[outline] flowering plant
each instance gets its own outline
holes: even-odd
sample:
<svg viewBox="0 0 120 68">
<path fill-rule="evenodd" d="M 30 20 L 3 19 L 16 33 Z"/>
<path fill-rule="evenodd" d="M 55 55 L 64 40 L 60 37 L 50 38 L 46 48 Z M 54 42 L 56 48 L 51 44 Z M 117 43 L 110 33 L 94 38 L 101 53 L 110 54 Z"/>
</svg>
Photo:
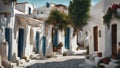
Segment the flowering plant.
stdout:
<svg viewBox="0 0 120 68">
<path fill-rule="evenodd" d="M 115 4 L 111 5 L 108 9 L 106 13 L 103 17 L 104 21 L 105 24 L 109 25 L 109 23 L 110 23 L 113 16 L 114 14 L 114 17 L 119 18 L 120 18 L 120 4 Z"/>
</svg>

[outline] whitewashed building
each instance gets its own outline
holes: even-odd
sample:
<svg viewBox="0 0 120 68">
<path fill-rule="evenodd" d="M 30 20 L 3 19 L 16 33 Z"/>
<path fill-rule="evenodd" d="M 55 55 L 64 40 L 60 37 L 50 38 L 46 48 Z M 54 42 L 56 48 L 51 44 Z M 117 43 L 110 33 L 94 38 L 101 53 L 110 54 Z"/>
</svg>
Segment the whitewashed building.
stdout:
<svg viewBox="0 0 120 68">
<path fill-rule="evenodd" d="M 120 19 L 115 17 L 113 13 L 112 15 L 112 18 L 110 24 L 107 26 L 106 27 L 105 34 L 106 32 L 106 47 L 105 51 L 106 49 L 106 54 L 110 53 L 109 54 L 111 57 L 112 55 L 112 58 L 118 57 L 118 53 L 120 56 L 120 35 L 119 37 L 120 30 L 119 32 L 120 26 L 120 22 L 119 24 L 120 20 Z M 105 15 L 105 13 L 107 13 L 109 7 L 115 8 L 114 7 L 114 5 L 116 5 L 120 6 L 120 0 L 105 0 L 104 5 L 104 10 L 103 10 Z M 119 6 L 116 10 L 116 15 L 120 16 L 118 15 L 120 15 L 120 10 L 119 12 L 120 8 Z"/>
<path fill-rule="evenodd" d="M 46 50 L 47 48 L 46 52 L 46 56 L 52 56 L 54 51 L 54 49 L 53 45 L 58 46 L 59 43 L 62 43 L 63 45 L 62 50 L 59 52 L 63 53 L 65 51 L 69 51 L 67 50 L 73 51 L 71 50 L 76 50 L 77 46 L 77 40 L 75 36 L 73 39 L 73 32 L 72 34 L 73 30 L 72 27 L 68 26 L 68 28 L 66 29 L 68 33 L 66 37 L 64 31 L 56 30 L 53 29 L 54 27 L 50 25 L 51 26 L 45 26 L 45 35 L 46 39 L 50 39 L 51 40 L 46 40 Z M 65 6 L 61 4 L 47 3 L 46 4 L 46 5 L 42 7 L 35 9 L 33 13 L 34 14 L 33 17 L 40 20 L 45 21 L 46 21 L 49 15 L 52 10 L 57 10 L 63 12 L 68 15 L 68 8 Z M 54 35 L 51 34 L 54 33 Z M 56 46 L 55 50 L 57 48 Z M 73 42 L 70 41 L 75 41 Z"/>
<path fill-rule="evenodd" d="M 32 15 L 33 13 L 34 7 L 35 6 L 27 2 L 23 2 L 21 3 L 17 3 L 15 6 L 15 8 L 19 11 L 24 12 L 22 13 L 27 14 Z"/>
<path fill-rule="evenodd" d="M 113 16 L 112 17 L 111 21 L 109 26 L 105 25 L 103 19 L 104 21 L 103 17 L 107 12 L 108 8 L 112 6 L 112 4 L 119 4 L 120 2 L 119 0 L 100 0 L 100 2 L 95 5 L 91 7 L 90 12 L 90 19 L 88 23 L 89 24 L 84 27 L 82 33 L 83 31 L 83 42 L 85 38 L 88 37 L 89 49 L 89 54 L 93 54 L 97 53 L 96 54 L 100 52 L 101 54 L 102 52 L 102 57 L 112 57 L 114 55 L 118 54 L 118 51 L 120 47 L 119 46 L 119 29 L 118 31 L 119 27 L 119 19 L 118 19 Z M 86 31 L 89 34 L 87 35 L 86 36 Z"/>
<path fill-rule="evenodd" d="M 8 66 L 12 64 L 7 61 L 10 61 L 17 62 L 19 65 L 19 61 L 20 59 L 24 59 L 28 58 L 28 60 L 31 56 L 32 55 L 36 54 L 35 53 L 39 54 L 40 52 L 40 47 L 42 44 L 42 40 L 44 29 L 44 25 L 42 21 L 38 20 L 33 18 L 33 12 L 34 6 L 26 2 L 24 3 L 17 3 L 13 1 L 9 0 L 10 1 L 6 0 L 0 0 L 0 10 L 1 8 L 0 13 L 0 55 L 2 59 L 4 62 L 2 64 L 7 67 Z"/>
<path fill-rule="evenodd" d="M 33 16 L 34 18 L 39 19 L 45 21 L 48 17 L 51 11 L 55 5 L 54 3 L 46 3 L 46 5 L 42 7 L 34 9 Z"/>
<path fill-rule="evenodd" d="M 29 4 L 31 3 L 24 2 L 26 3 L 17 3 L 16 6 L 16 10 L 19 10 L 17 14 L 16 12 L 15 28 L 15 36 L 17 40 L 18 46 L 18 53 L 17 53 L 20 58 L 26 58 L 24 57 L 30 58 L 30 56 L 34 53 L 38 53 L 39 55 L 40 51 L 40 46 L 42 46 L 42 38 L 44 30 L 44 25 L 42 21 L 35 19 L 34 20 L 32 13 L 33 15 L 33 9 L 34 9 L 33 5 Z"/>
<path fill-rule="evenodd" d="M 7 60 L 11 61 L 12 59 L 12 57 L 15 52 L 13 49 L 15 48 L 13 47 L 17 45 L 15 44 L 17 43 L 13 44 L 15 39 L 14 38 L 14 26 L 15 14 L 14 10 L 15 8 L 14 4 L 15 5 L 14 1 L 6 0 L 2 1 L 4 0 L 0 0 L 0 10 L 1 8 L 0 13 L 0 51 L 1 49 L 0 53 L 2 58 L 2 60 Z"/>
</svg>

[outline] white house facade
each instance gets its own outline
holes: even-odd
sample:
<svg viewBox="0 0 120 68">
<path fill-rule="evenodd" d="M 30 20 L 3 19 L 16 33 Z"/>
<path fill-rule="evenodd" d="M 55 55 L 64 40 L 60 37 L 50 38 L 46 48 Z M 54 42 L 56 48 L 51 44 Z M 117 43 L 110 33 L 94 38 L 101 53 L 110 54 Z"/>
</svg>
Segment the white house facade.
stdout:
<svg viewBox="0 0 120 68">
<path fill-rule="evenodd" d="M 118 64 L 114 62 L 114 59 L 119 58 L 120 43 L 118 42 L 120 41 L 119 36 L 119 20 L 120 22 L 119 18 L 116 18 L 115 15 L 114 16 L 112 12 L 112 17 L 110 22 L 109 24 L 105 24 L 105 19 L 104 17 L 108 10 L 109 9 L 115 8 L 114 7 L 114 5 L 119 4 L 120 1 L 118 0 L 100 0 L 96 5 L 91 7 L 90 12 L 90 20 L 88 21 L 88 25 L 85 26 L 81 32 L 82 32 L 82 38 L 81 38 L 84 42 L 86 37 L 88 40 L 88 46 L 89 46 L 88 48 L 90 57 L 92 57 L 95 59 L 90 61 L 94 61 L 93 62 L 96 66 L 100 64 L 101 65 L 105 67 L 106 68 L 108 67 L 115 68 L 115 67 L 120 64 Z M 104 63 L 106 64 L 102 63 L 107 58 L 105 57 L 110 58 L 110 61 L 108 61 L 108 64 Z M 118 11 L 119 8 L 117 8 L 117 13 L 120 13 Z M 92 63 L 92 62 L 88 62 L 91 63 Z M 118 15 L 120 14 L 116 14 Z"/>
</svg>

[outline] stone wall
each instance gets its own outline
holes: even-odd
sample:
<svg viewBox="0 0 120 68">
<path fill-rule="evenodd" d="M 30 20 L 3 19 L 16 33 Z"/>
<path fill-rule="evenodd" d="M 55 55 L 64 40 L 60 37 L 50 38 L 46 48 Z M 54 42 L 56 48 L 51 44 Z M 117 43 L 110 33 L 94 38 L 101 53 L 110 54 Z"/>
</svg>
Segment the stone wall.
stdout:
<svg viewBox="0 0 120 68">
<path fill-rule="evenodd" d="M 0 51 L 1 59 L 3 60 L 7 60 L 8 58 L 8 46 L 6 42 L 1 42 L 0 45 Z"/>
</svg>

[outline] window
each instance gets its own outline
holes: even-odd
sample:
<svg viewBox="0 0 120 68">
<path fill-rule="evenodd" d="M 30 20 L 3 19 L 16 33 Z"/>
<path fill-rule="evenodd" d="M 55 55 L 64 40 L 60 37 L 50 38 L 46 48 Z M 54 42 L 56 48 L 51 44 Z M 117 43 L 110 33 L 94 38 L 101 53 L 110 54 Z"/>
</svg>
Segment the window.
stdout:
<svg viewBox="0 0 120 68">
<path fill-rule="evenodd" d="M 99 30 L 99 37 L 101 37 L 101 30 Z"/>
<path fill-rule="evenodd" d="M 48 3 L 46 3 L 46 7 L 49 8 L 50 6 L 50 4 Z"/>
<path fill-rule="evenodd" d="M 43 12 L 40 13 L 43 14 Z"/>
<path fill-rule="evenodd" d="M 31 14 L 31 8 L 29 6 L 28 10 L 28 14 Z"/>
</svg>

